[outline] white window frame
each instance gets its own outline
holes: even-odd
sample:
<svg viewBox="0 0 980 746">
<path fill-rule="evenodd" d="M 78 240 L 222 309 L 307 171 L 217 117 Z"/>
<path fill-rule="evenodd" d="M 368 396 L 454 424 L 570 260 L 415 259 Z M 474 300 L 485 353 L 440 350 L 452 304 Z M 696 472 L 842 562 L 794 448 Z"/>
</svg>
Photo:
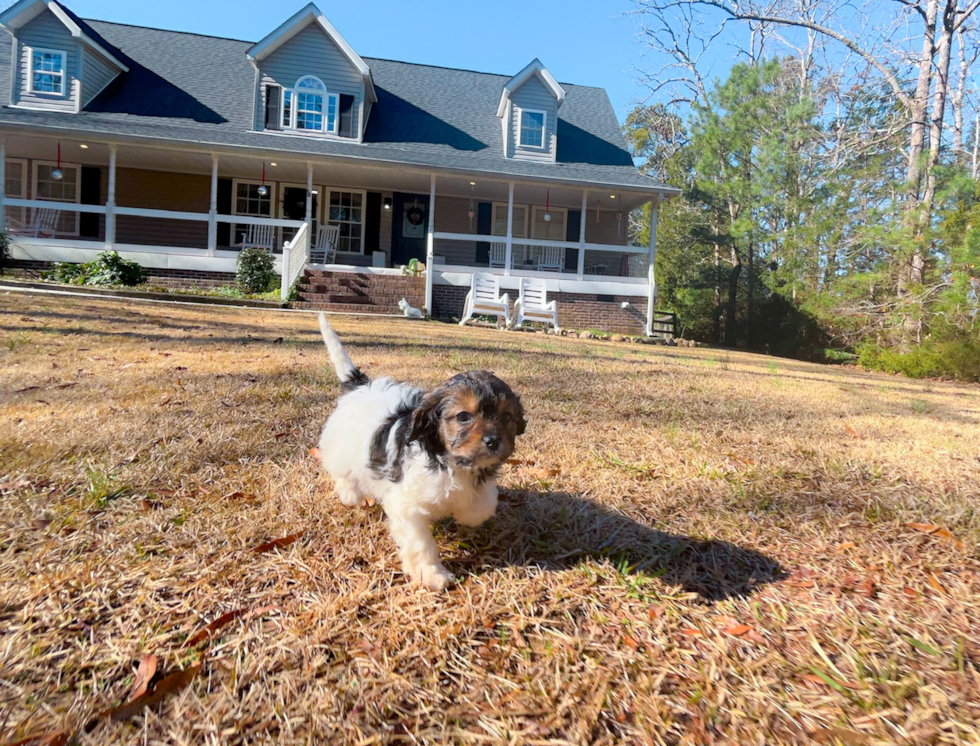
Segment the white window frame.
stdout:
<svg viewBox="0 0 980 746">
<path fill-rule="evenodd" d="M 367 216 L 367 191 L 358 189 L 347 188 L 335 186 L 331 187 L 327 186 L 321 193 L 326 198 L 321 200 L 322 220 L 318 225 L 325 226 L 331 225 L 329 214 L 330 205 L 333 193 L 338 192 L 344 192 L 361 195 L 361 221 L 360 252 L 344 251 L 338 251 L 337 254 L 344 254 L 352 256 L 363 256 L 365 252 L 366 220 Z"/>
<path fill-rule="evenodd" d="M 35 47 L 28 47 L 27 92 L 33 95 L 61 98 L 66 98 L 68 93 L 67 78 L 67 51 Z M 39 74 L 57 76 L 61 78 L 61 92 L 41 91 L 34 90 L 34 62 L 33 58 L 35 53 L 58 55 L 61 60 L 61 69 L 59 73 L 43 71 Z"/>
<path fill-rule="evenodd" d="M 567 208 L 547 208 L 543 206 L 536 205 L 532 207 L 531 218 L 529 225 L 529 233 L 532 241 L 537 240 L 548 240 L 567 241 L 568 224 L 567 217 Z M 536 237 L 533 235 L 536 222 L 537 215 L 545 212 L 550 212 L 554 221 L 557 215 L 561 214 L 564 227 L 563 236 L 556 239 Z"/>
<path fill-rule="evenodd" d="M 10 173 L 10 164 L 19 164 L 21 167 L 21 188 L 19 193 L 15 194 L 6 191 L 6 182 L 3 186 L 5 197 L 15 199 L 27 199 L 28 184 L 31 177 L 28 166 L 28 160 L 19 158 L 6 158 L 6 174 Z M 27 227 L 27 208 L 5 206 L 7 220 L 4 222 L 9 227 L 11 222 L 15 223 L 14 227 L 24 229 Z"/>
<path fill-rule="evenodd" d="M 265 186 L 269 188 L 270 192 L 268 198 L 270 202 L 270 213 L 268 216 L 262 215 L 255 215 L 238 211 L 237 202 L 238 186 L 241 184 L 252 186 L 262 186 L 261 180 L 245 179 L 236 179 L 232 179 L 232 215 L 240 215 L 248 217 L 257 217 L 274 219 L 277 218 L 277 183 L 266 181 Z M 232 222 L 230 242 L 232 246 L 241 246 L 234 239 L 239 224 Z M 243 226 L 247 230 L 247 226 Z"/>
<path fill-rule="evenodd" d="M 291 88 L 283 88 L 280 103 L 279 119 L 281 128 L 302 133 L 317 132 L 336 135 L 339 131 L 339 94 L 331 92 L 319 77 L 312 75 L 304 75 L 297 79 L 296 84 Z M 322 126 L 320 130 L 297 128 L 298 99 L 300 94 L 299 84 L 306 79 L 316 80 L 323 88 L 322 95 L 323 99 Z M 287 121 L 285 107 L 287 94 L 291 99 L 289 116 Z M 329 128 L 329 112 L 332 105 L 334 113 L 333 127 Z M 310 90 L 301 91 L 308 94 Z"/>
<path fill-rule="evenodd" d="M 491 223 L 491 235 L 498 237 L 506 237 L 506 228 L 504 234 L 496 234 L 492 232 L 498 221 L 498 216 L 506 226 L 508 203 L 494 202 L 492 206 Z M 527 238 L 529 227 L 530 210 L 528 205 L 522 204 L 514 204 L 515 214 L 518 209 L 525 209 L 524 231 L 519 233 L 515 231 L 512 235 L 514 238 Z"/>
<path fill-rule="evenodd" d="M 60 167 L 63 172 L 69 169 L 76 170 L 75 187 L 75 200 L 68 200 L 44 197 L 42 201 L 61 202 L 72 204 L 80 204 L 81 180 L 81 165 L 72 163 L 59 163 L 51 161 L 34 160 L 31 172 L 31 193 L 35 200 L 41 199 L 38 194 L 38 185 L 39 167 L 46 166 L 56 168 Z M 74 215 L 74 228 L 69 231 L 56 231 L 56 235 L 79 236 L 79 213 L 70 213 Z"/>
<path fill-rule="evenodd" d="M 517 143 L 518 147 L 536 150 L 548 150 L 547 133 L 547 125 L 548 115 L 547 111 L 520 107 L 517 109 L 518 114 Z M 539 114 L 542 116 L 541 137 L 541 145 L 524 144 L 522 140 L 523 129 L 523 119 L 525 113 L 534 114 Z"/>
</svg>

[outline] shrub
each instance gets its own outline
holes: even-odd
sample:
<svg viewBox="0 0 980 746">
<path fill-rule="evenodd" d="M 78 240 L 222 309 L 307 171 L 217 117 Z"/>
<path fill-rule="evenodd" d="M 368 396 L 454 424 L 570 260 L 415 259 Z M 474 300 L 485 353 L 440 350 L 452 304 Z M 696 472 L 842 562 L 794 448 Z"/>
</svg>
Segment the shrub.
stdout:
<svg viewBox="0 0 980 746">
<path fill-rule="evenodd" d="M 920 345 L 901 351 L 891 348 L 881 347 L 871 343 L 865 343 L 858 348 L 858 355 L 861 366 L 868 369 L 902 374 L 912 378 L 940 377 L 971 381 L 980 380 L 980 342 L 968 339 L 937 341 L 929 340 Z"/>
<path fill-rule="evenodd" d="M 81 285 L 112 286 L 117 285 L 134 286 L 146 282 L 148 272 L 137 263 L 123 259 L 114 251 L 107 251 L 99 254 L 95 260 L 86 264 L 63 263 L 54 263 L 52 268 L 42 273 L 42 278 L 58 282 Z"/>
<path fill-rule="evenodd" d="M 132 286 L 146 283 L 147 273 L 138 263 L 122 259 L 116 251 L 106 251 L 99 254 L 96 260 L 86 265 L 88 276 L 84 283 L 92 285 L 121 285 Z"/>
<path fill-rule="evenodd" d="M 9 243 L 9 239 L 6 233 L 0 233 L 0 275 L 4 272 L 9 263 L 10 258 Z"/>
<path fill-rule="evenodd" d="M 246 248 L 240 252 L 237 263 L 236 282 L 239 288 L 245 293 L 262 293 L 272 290 L 277 277 L 274 268 L 274 261 L 271 251 L 259 248 Z"/>
</svg>

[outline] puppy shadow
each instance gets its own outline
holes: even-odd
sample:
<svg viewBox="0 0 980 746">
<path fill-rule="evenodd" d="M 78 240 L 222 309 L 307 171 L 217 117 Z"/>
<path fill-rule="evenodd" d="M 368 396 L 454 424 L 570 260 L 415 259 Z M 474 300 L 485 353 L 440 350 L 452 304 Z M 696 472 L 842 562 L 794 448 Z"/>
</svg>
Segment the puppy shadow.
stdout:
<svg viewBox="0 0 980 746">
<path fill-rule="evenodd" d="M 508 491 L 501 493 L 501 502 L 495 518 L 481 529 L 472 556 L 454 561 L 448 556 L 449 565 L 461 564 L 478 573 L 500 566 L 536 566 L 548 570 L 563 570 L 579 564 L 586 558 L 612 563 L 616 571 L 634 584 L 637 580 L 658 578 L 662 584 L 698 594 L 702 602 L 713 602 L 735 597 L 749 597 L 763 586 L 787 578 L 788 574 L 776 560 L 756 550 L 721 540 L 697 539 L 656 529 L 574 494 L 546 492 Z"/>
</svg>

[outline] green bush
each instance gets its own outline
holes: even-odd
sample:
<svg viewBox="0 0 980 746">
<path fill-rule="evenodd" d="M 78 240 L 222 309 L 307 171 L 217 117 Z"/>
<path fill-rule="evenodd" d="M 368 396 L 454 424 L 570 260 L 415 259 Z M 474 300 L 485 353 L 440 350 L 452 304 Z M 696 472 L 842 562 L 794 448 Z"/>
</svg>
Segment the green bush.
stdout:
<svg viewBox="0 0 980 746">
<path fill-rule="evenodd" d="M 274 284 L 278 278 L 274 269 L 274 259 L 272 253 L 267 250 L 259 248 L 246 248 L 240 252 L 237 263 L 236 282 L 239 289 L 246 293 L 262 293 L 274 289 Z"/>
<path fill-rule="evenodd" d="M 118 285 L 133 286 L 145 283 L 147 278 L 147 272 L 138 263 L 124 260 L 114 251 L 106 251 L 99 254 L 95 261 L 85 265 L 88 269 L 88 276 L 85 282 L 91 285 Z"/>
<path fill-rule="evenodd" d="M 857 349 L 860 365 L 866 369 L 897 373 L 913 378 L 949 378 L 970 381 L 980 380 L 980 342 L 968 339 L 945 341 L 929 341 L 902 351 L 890 348 L 884 348 L 871 343 L 865 343 Z"/>
<path fill-rule="evenodd" d="M 95 260 L 86 264 L 63 263 L 54 263 L 51 269 L 41 273 L 44 279 L 71 284 L 101 286 L 133 286 L 145 283 L 147 279 L 147 271 L 137 263 L 123 259 L 114 251 L 107 251 L 99 254 Z"/>
<path fill-rule="evenodd" d="M 0 275 L 4 272 L 10 261 L 9 239 L 6 233 L 0 233 Z"/>
</svg>

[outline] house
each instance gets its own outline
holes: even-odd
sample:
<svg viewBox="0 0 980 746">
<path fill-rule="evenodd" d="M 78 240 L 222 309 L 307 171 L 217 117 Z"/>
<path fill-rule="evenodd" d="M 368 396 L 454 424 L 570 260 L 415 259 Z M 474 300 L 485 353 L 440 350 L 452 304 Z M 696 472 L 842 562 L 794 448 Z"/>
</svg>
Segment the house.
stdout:
<svg viewBox="0 0 980 746">
<path fill-rule="evenodd" d="M 18 0 L 0 16 L 0 176 L 3 229 L 11 236 L 13 257 L 21 266 L 87 261 L 108 247 L 143 265 L 157 278 L 227 281 L 243 244 L 267 245 L 275 254 L 285 296 L 295 284 L 302 306 L 389 313 L 402 295 L 440 317 L 459 316 L 474 271 L 494 272 L 513 298 L 521 276 L 544 276 L 568 326 L 652 332 L 656 293 L 653 268 L 657 206 L 677 191 L 637 173 L 605 90 L 560 83 L 537 58 L 512 77 L 359 56 L 314 4 L 306 6 L 257 43 L 82 19 L 56 0 Z M 653 205 L 649 246 L 629 245 L 629 212 L 648 203 Z M 402 268 L 415 258 L 428 265 L 423 277 L 406 276 Z"/>
</svg>

